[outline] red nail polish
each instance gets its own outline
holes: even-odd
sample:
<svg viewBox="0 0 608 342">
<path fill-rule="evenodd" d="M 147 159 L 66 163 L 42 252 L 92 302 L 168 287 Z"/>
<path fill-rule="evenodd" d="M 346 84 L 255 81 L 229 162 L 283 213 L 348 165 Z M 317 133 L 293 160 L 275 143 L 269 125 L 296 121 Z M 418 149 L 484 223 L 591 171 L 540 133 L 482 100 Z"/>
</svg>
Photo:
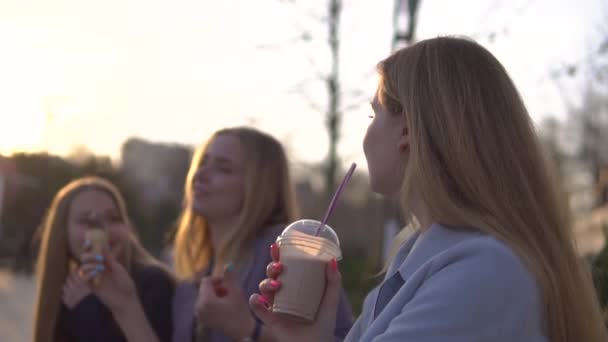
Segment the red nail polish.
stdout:
<svg viewBox="0 0 608 342">
<path fill-rule="evenodd" d="M 270 284 L 274 289 L 278 289 L 280 287 L 281 283 L 279 281 L 275 280 L 271 280 L 270 283 Z"/>
<path fill-rule="evenodd" d="M 336 259 L 332 259 L 330 263 L 330 265 L 332 269 L 332 270 L 337 271 L 338 269 L 338 267 Z"/>
<path fill-rule="evenodd" d="M 272 243 L 274 244 L 271 244 L 270 248 L 271 252 L 271 254 L 274 254 L 277 250 L 278 247 L 276 243 Z"/>
<path fill-rule="evenodd" d="M 216 287 L 215 290 L 216 295 L 220 298 L 221 298 L 225 297 L 228 293 L 226 288 L 222 287 Z"/>
<path fill-rule="evenodd" d="M 273 263 L 272 267 L 275 272 L 280 273 L 282 269 L 282 267 L 280 263 L 274 262 L 276 263 Z"/>
<path fill-rule="evenodd" d="M 270 307 L 269 301 L 264 297 L 260 295 L 258 295 L 257 298 L 258 303 L 264 306 L 265 308 L 269 309 Z"/>
</svg>

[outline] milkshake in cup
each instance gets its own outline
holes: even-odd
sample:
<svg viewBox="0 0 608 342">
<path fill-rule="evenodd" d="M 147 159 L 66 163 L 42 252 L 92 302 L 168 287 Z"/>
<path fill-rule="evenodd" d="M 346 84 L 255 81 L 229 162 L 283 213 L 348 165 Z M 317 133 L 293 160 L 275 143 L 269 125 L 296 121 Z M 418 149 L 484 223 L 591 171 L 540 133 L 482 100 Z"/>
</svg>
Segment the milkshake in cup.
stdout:
<svg viewBox="0 0 608 342">
<path fill-rule="evenodd" d="M 326 288 L 326 266 L 333 259 L 340 260 L 342 256 L 338 237 L 332 228 L 326 225 L 322 229 L 320 221 L 304 219 L 294 222 L 287 227 L 277 239 L 280 255 L 280 261 L 284 269 L 278 279 L 281 283 L 281 288 L 274 297 L 273 312 L 283 314 L 300 321 L 313 322 Z"/>
</svg>

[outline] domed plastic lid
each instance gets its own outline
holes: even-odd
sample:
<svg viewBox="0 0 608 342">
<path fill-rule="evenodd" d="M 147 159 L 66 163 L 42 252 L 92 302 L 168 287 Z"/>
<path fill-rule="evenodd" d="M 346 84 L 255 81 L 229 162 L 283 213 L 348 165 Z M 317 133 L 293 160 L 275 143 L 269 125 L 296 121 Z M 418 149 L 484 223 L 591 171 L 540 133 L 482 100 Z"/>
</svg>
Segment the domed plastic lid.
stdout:
<svg viewBox="0 0 608 342">
<path fill-rule="evenodd" d="M 290 235 L 301 235 L 299 234 L 294 234 L 295 232 L 302 233 L 312 236 L 317 236 L 333 242 L 335 245 L 340 246 L 340 243 L 337 235 L 333 229 L 329 226 L 325 224 L 324 228 L 320 228 L 321 222 L 316 220 L 306 219 L 302 219 L 304 220 L 299 220 L 292 223 L 283 230 L 281 237 L 286 237 Z M 319 234 L 317 235 L 317 230 L 319 230 Z"/>
</svg>

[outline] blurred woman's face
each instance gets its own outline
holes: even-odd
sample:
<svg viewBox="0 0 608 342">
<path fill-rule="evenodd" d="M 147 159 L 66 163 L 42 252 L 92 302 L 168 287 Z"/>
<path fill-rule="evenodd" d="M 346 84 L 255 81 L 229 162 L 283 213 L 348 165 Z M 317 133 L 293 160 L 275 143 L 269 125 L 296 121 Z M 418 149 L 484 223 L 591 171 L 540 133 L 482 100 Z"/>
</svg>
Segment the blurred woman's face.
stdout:
<svg viewBox="0 0 608 342">
<path fill-rule="evenodd" d="M 114 257 L 118 257 L 128 243 L 130 234 L 130 230 L 121 214 L 112 197 L 106 192 L 101 190 L 92 189 L 82 191 L 75 196 L 70 204 L 67 227 L 70 252 L 76 258 L 86 250 L 85 245 L 87 238 L 87 232 L 93 229 L 101 229 L 106 232 L 108 245 L 107 246 Z"/>
<path fill-rule="evenodd" d="M 192 210 L 205 218 L 208 222 L 229 220 L 238 216 L 243 206 L 244 190 L 244 165 L 245 157 L 242 145 L 238 138 L 227 134 L 217 136 L 211 141 L 202 157 L 194 177 L 192 186 L 193 193 Z"/>
</svg>

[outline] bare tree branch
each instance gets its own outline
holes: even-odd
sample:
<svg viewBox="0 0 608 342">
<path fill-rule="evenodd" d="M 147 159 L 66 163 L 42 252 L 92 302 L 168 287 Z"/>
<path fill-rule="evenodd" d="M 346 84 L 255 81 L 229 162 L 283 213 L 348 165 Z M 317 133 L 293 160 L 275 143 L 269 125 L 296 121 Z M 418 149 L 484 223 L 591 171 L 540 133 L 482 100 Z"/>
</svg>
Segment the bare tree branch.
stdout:
<svg viewBox="0 0 608 342">
<path fill-rule="evenodd" d="M 359 90 L 343 91 L 340 76 L 340 33 L 341 17 L 344 6 L 344 0 L 326 0 L 326 14 L 319 14 L 312 10 L 306 10 L 302 12 L 306 17 L 324 25 L 328 31 L 326 37 L 330 55 L 330 64 L 328 72 L 323 72 L 312 55 L 307 56 L 307 60 L 317 81 L 323 81 L 327 91 L 327 106 L 321 106 L 313 98 L 307 90 L 308 85 L 313 81 L 309 79 L 298 82 L 290 92 L 301 96 L 314 111 L 325 114 L 325 123 L 329 138 L 329 144 L 325 168 L 325 189 L 328 193 L 333 191 L 336 180 L 336 174 L 339 167 L 339 158 L 337 152 L 337 147 L 340 137 L 340 130 L 343 113 L 360 107 L 363 102 L 363 92 Z M 299 27 L 297 31 L 305 33 L 295 39 L 290 40 L 290 42 L 309 42 L 313 40 L 309 30 Z M 347 105 L 342 104 L 343 98 L 353 98 Z M 295 5 L 296 1 L 281 1 L 286 4 Z M 267 48 L 267 45 L 262 47 Z"/>
<path fill-rule="evenodd" d="M 601 58 L 606 56 L 606 52 L 602 49 L 605 49 L 602 42 L 598 48 L 598 49 L 592 51 L 578 60 L 568 63 L 564 63 L 557 67 L 552 68 L 549 72 L 549 77 L 554 80 L 563 77 L 573 77 L 579 74 L 583 70 L 587 68 L 591 73 L 593 78 L 600 82 L 602 82 L 607 75 L 608 61 L 601 63 Z"/>
<path fill-rule="evenodd" d="M 369 103 L 369 100 L 365 99 L 359 99 L 359 101 L 354 102 L 347 105 L 340 110 L 344 113 L 350 112 L 356 110 L 360 108 L 364 105 Z"/>
<path fill-rule="evenodd" d="M 269 43 L 264 43 L 256 45 L 255 48 L 257 50 L 279 50 L 287 46 L 304 42 L 309 42 L 312 37 L 309 32 L 304 32 L 294 37 L 290 38 L 285 41 L 281 42 Z"/>
<path fill-rule="evenodd" d="M 319 68 L 314 59 L 312 55 L 307 56 L 307 60 L 309 64 L 314 71 L 314 73 L 317 79 L 325 81 L 327 78 L 327 77 Z"/>
<path fill-rule="evenodd" d="M 471 34 L 471 38 L 478 40 L 486 40 L 493 43 L 500 36 L 504 36 L 509 34 L 509 27 L 513 27 L 514 23 L 513 17 L 509 18 L 504 18 L 498 25 L 496 20 L 492 19 L 492 14 L 501 11 L 496 9 L 499 5 L 505 1 L 498 1 L 494 1 L 493 5 L 489 7 L 482 19 L 485 27 L 482 27 L 479 32 Z M 514 18 L 521 18 L 538 0 L 530 0 L 522 5 L 513 9 Z M 490 21 L 490 25 L 486 23 Z M 494 27 L 490 27 L 491 24 Z"/>
<path fill-rule="evenodd" d="M 311 82 L 317 80 L 305 80 L 307 81 L 302 81 L 286 93 L 291 94 L 295 94 L 303 98 L 311 109 L 321 114 L 325 114 L 325 111 L 310 95 L 306 89 L 306 86 Z"/>
</svg>

